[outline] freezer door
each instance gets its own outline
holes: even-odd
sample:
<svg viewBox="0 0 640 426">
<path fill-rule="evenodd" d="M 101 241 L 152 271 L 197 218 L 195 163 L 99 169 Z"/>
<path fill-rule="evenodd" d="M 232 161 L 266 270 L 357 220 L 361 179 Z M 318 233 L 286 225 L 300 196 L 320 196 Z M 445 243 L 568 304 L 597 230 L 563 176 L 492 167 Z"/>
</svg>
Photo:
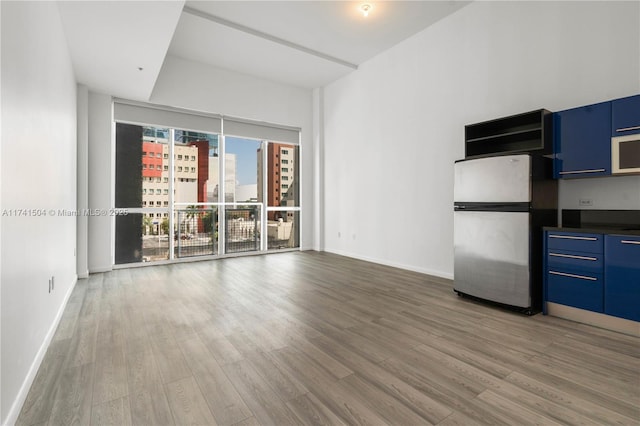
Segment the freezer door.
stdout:
<svg viewBox="0 0 640 426">
<path fill-rule="evenodd" d="M 529 231 L 529 213 L 499 212 L 472 212 L 454 212 L 454 289 L 461 292 L 484 299 L 519 307 L 526 308 L 531 306 L 530 284 Z"/>
<path fill-rule="evenodd" d="M 454 202 L 531 202 L 531 157 L 527 154 L 492 157 L 459 161 L 454 164 Z"/>
</svg>

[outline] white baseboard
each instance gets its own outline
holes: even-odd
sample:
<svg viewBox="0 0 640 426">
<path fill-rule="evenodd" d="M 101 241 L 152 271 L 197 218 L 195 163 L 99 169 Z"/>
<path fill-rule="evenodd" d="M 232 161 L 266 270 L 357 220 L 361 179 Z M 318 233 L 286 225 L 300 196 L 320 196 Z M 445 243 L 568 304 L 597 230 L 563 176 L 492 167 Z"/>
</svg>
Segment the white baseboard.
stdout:
<svg viewBox="0 0 640 426">
<path fill-rule="evenodd" d="M 395 262 L 391 262 L 384 260 L 356 254 L 340 250 L 335 250 L 325 249 L 324 251 L 340 255 L 383 265 L 411 271 L 421 273 L 448 280 L 453 280 L 453 274 L 425 268 L 422 268 Z"/>
<path fill-rule="evenodd" d="M 65 296 L 63 301 L 46 335 L 44 340 L 33 361 L 29 370 L 5 420 L 4 425 L 14 425 L 17 420 L 34 380 L 56 331 L 69 299 L 77 283 L 77 275 Z"/>
<path fill-rule="evenodd" d="M 94 273 L 98 273 L 109 272 L 113 270 L 113 266 L 111 265 L 107 265 L 109 266 L 102 266 L 90 267 L 89 270 L 89 274 Z"/>
</svg>

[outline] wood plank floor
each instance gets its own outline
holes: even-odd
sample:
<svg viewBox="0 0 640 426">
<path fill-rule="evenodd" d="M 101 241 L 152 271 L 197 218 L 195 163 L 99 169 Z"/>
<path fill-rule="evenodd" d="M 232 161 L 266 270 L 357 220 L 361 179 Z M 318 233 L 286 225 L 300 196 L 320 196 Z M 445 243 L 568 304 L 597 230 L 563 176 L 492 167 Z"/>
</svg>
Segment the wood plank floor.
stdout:
<svg viewBox="0 0 640 426">
<path fill-rule="evenodd" d="M 208 425 L 379 424 L 402 425 L 543 424 L 640 425 L 640 339 L 543 315 L 528 317 L 479 304 L 455 296 L 449 281 L 325 253 L 292 252 L 269 255 L 119 270 L 93 275 L 77 283 L 55 336 L 22 409 L 18 425 L 102 425 Z"/>
</svg>

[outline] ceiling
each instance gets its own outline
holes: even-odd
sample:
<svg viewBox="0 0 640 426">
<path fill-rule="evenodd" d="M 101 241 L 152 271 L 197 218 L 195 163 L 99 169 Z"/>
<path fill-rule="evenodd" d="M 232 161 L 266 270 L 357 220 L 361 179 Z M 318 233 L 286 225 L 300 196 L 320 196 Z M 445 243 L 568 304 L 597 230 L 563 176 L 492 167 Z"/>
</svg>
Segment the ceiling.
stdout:
<svg viewBox="0 0 640 426">
<path fill-rule="evenodd" d="M 261 78 L 307 88 L 321 87 L 353 71 L 362 63 L 468 4 L 463 1 L 366 1 L 374 7 L 366 18 L 359 9 L 364 1 L 66 1 L 59 1 L 61 16 L 77 79 L 91 89 L 130 99 L 148 100 L 166 55 L 170 55 Z"/>
</svg>

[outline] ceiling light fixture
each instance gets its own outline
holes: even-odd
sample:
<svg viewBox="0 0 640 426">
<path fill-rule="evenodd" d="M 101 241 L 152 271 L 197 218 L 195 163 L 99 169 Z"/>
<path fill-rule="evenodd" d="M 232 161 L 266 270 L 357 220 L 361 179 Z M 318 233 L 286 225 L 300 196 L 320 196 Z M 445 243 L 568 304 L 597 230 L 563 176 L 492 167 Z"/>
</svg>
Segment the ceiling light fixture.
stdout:
<svg viewBox="0 0 640 426">
<path fill-rule="evenodd" d="M 372 5 L 370 4 L 362 4 L 360 7 L 361 10 L 365 18 L 366 17 L 367 17 L 372 8 Z"/>
</svg>

